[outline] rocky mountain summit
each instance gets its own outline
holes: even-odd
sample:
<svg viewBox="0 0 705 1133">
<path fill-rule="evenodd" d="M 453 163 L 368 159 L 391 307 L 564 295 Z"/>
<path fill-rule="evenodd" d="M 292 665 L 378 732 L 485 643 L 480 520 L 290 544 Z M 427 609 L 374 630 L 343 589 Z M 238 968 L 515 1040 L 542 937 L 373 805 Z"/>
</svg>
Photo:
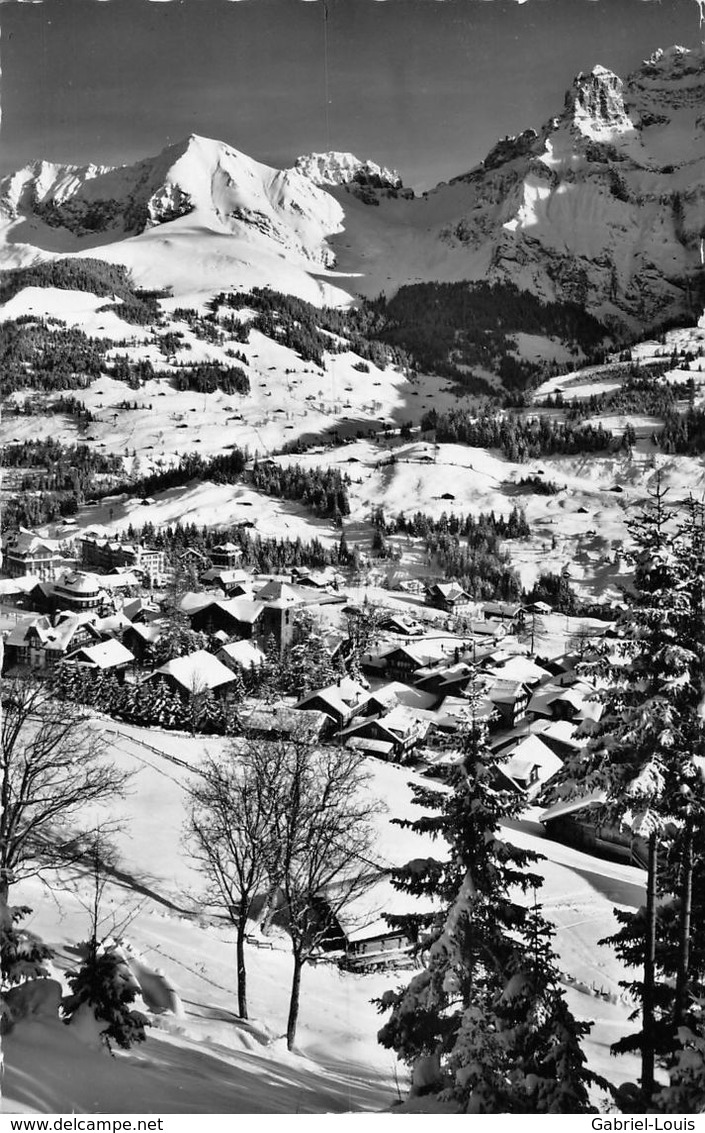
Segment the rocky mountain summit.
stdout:
<svg viewBox="0 0 705 1133">
<path fill-rule="evenodd" d="M 323 187 L 356 183 L 381 188 L 402 188 L 402 181 L 397 171 L 382 167 L 370 160 L 362 162 L 351 153 L 331 151 L 326 153 L 315 153 L 299 156 L 294 165 L 294 169 L 307 177 L 317 185 Z"/>
<path fill-rule="evenodd" d="M 702 292 L 700 243 L 705 229 L 705 55 L 677 47 L 655 54 L 625 81 L 602 66 L 578 75 L 567 94 L 563 111 L 537 131 L 530 130 L 499 142 L 480 166 L 450 184 L 462 193 L 461 215 L 446 222 L 441 234 L 453 250 L 465 247 L 470 257 L 485 259 L 489 277 L 509 279 L 545 297 L 577 300 L 597 315 L 633 325 L 648 325 L 662 316 L 678 317 L 689 312 Z M 450 195 L 450 186 L 435 193 Z"/>
</svg>

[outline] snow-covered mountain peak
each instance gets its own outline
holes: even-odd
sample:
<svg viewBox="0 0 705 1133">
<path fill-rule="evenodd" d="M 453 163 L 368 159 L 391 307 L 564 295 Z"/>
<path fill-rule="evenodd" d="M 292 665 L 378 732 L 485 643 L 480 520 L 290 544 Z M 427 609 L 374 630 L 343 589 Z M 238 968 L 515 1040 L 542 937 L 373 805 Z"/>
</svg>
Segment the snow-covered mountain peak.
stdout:
<svg viewBox="0 0 705 1133">
<path fill-rule="evenodd" d="M 308 273 L 332 267 L 335 258 L 327 239 L 343 228 L 343 208 L 333 196 L 296 170 L 275 170 L 219 140 L 191 134 L 150 157 L 118 167 L 77 166 L 38 162 L 0 181 L 0 237 L 6 248 L 5 263 L 19 265 L 35 260 L 38 251 L 48 254 L 97 254 L 130 265 L 139 281 L 148 286 L 172 285 L 184 290 L 183 278 L 194 280 L 194 289 L 213 291 L 242 279 L 250 285 L 289 286 L 293 293 L 316 299 L 324 289 Z"/>
<path fill-rule="evenodd" d="M 293 168 L 318 186 L 333 186 L 356 182 L 381 187 L 402 188 L 402 182 L 397 171 L 383 167 L 369 160 L 363 162 L 349 152 L 330 151 L 323 153 L 315 153 L 299 156 Z"/>
<path fill-rule="evenodd" d="M 647 71 L 657 70 L 664 73 L 669 71 L 676 72 L 702 67 L 705 60 L 705 46 L 701 45 L 698 49 L 692 49 L 679 45 L 673 45 L 669 47 L 657 49 L 649 58 L 644 61 L 641 69 Z"/>
<path fill-rule="evenodd" d="M 598 64 L 589 73 L 579 73 L 566 97 L 566 111 L 574 127 L 583 135 L 599 141 L 604 141 L 621 133 L 634 130 L 634 124 L 625 107 L 624 96 L 624 85 L 617 74 Z"/>
</svg>

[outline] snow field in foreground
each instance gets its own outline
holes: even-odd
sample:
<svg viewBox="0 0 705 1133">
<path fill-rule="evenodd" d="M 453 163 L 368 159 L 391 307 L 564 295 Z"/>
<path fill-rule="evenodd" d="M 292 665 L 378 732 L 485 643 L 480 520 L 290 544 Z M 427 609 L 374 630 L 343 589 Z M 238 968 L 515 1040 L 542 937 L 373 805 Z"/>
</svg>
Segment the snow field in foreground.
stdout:
<svg viewBox="0 0 705 1133">
<path fill-rule="evenodd" d="M 406 1074 L 375 1041 L 380 1018 L 369 1000 L 408 978 L 409 972 L 351 975 L 325 963 L 304 971 L 298 1053 L 286 1053 L 284 1035 L 291 964 L 285 936 L 275 935 L 272 949 L 247 946 L 252 1021 L 245 1025 L 235 1018 L 234 929 L 206 915 L 201 878 L 192 869 L 182 844 L 187 766 L 196 767 L 206 750 L 218 751 L 224 741 L 121 726 L 111 739 L 115 761 L 138 772 L 128 797 L 110 811 L 126 824 L 118 839 L 121 868 L 106 890 L 106 923 L 131 915 L 125 936 L 145 967 L 162 971 L 181 999 L 185 1016 L 155 1015 L 145 1044 L 113 1059 L 85 1044 L 60 1023 L 42 1018 L 21 1022 L 5 1041 L 4 1107 L 9 1112 L 337 1112 L 386 1109 L 396 1100 L 395 1071 L 403 1091 Z M 533 812 L 509 836 L 547 855 L 537 869 L 546 877 L 540 899 L 557 927 L 556 945 L 573 1010 L 597 1023 L 585 1046 L 591 1065 L 615 1082 L 636 1076 L 635 1060 L 609 1057 L 609 1044 L 626 1031 L 629 1008 L 617 986 L 624 973 L 611 952 L 595 945 L 614 928 L 613 905 L 634 906 L 642 899 L 642 873 L 632 867 L 600 861 L 542 838 Z M 37 882 L 19 886 L 16 897 L 34 908 L 28 926 L 56 948 L 55 975 L 76 963 L 75 946 L 87 933 L 85 878 L 47 892 Z M 442 850 L 418 836 L 390 825 L 389 817 L 416 817 L 408 784 L 414 774 L 396 766 L 370 761 L 375 790 L 390 809 L 380 823 L 380 851 L 394 861 Z"/>
</svg>

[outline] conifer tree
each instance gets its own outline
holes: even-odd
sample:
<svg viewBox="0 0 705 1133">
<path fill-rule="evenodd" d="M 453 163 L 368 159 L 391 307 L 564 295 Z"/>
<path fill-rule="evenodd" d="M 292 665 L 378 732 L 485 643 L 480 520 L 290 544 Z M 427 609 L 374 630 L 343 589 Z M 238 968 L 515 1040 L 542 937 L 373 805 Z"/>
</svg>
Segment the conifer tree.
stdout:
<svg viewBox="0 0 705 1133">
<path fill-rule="evenodd" d="M 167 683 L 164 679 L 160 678 L 153 682 L 153 696 L 151 706 L 151 722 L 160 726 L 169 726 L 172 713 L 172 698 L 171 691 Z"/>
<path fill-rule="evenodd" d="M 649 506 L 629 525 L 634 545 L 630 556 L 635 568 L 632 589 L 619 622 L 620 642 L 615 653 L 606 652 L 587 669 L 603 680 L 604 686 L 598 694 L 604 708 L 599 722 L 590 726 L 589 746 L 564 764 L 557 790 L 558 797 L 569 798 L 600 791 L 605 801 L 602 810 L 646 843 L 647 889 L 646 908 L 639 913 L 619 915 L 624 931 L 606 941 L 618 947 L 626 959 L 641 957 L 642 977 L 630 985 L 641 1001 L 641 1032 L 619 1043 L 617 1049 L 641 1049 L 641 1105 L 649 1106 L 655 1089 L 654 1070 L 657 1050 L 664 1047 L 660 1019 L 657 953 L 658 926 L 659 854 L 661 845 L 667 842 L 683 814 L 683 786 L 694 773 L 689 730 L 692 719 L 692 679 L 696 656 L 687 627 L 690 615 L 688 572 L 675 550 L 674 514 L 665 504 L 666 493 L 658 478 Z M 636 933 L 637 944 L 630 951 L 629 934 Z"/>
<path fill-rule="evenodd" d="M 137 723 L 148 726 L 155 722 L 154 717 L 153 707 L 155 703 L 155 691 L 154 684 L 156 683 L 151 680 L 146 680 L 136 687 L 136 694 L 132 706 L 132 712 L 133 718 Z"/>
<path fill-rule="evenodd" d="M 197 730 L 208 733 L 223 733 L 224 715 L 222 707 L 211 689 L 207 687 L 198 698 L 196 709 L 197 713 Z"/>
<path fill-rule="evenodd" d="M 331 661 L 329 651 L 324 640 L 321 624 L 310 613 L 304 612 L 297 617 L 294 629 L 293 643 L 282 661 L 280 683 L 281 691 L 288 692 L 300 697 L 313 690 L 327 686 L 337 679 L 337 671 Z"/>
<path fill-rule="evenodd" d="M 104 831 L 95 831 L 86 848 L 86 859 L 89 864 L 92 880 L 90 904 L 86 906 L 90 917 L 90 933 L 85 945 L 85 955 L 80 968 L 66 972 L 71 992 L 62 1002 L 62 1012 L 68 1024 L 84 1003 L 90 1007 L 97 1021 L 105 1023 L 100 1036 L 110 1052 L 114 1043 L 124 1049 L 144 1040 L 148 1018 L 132 1006 L 141 987 L 133 975 L 117 940 L 103 931 L 106 919 L 103 910 L 103 901 L 108 869 L 114 862 L 114 849 L 104 838 Z M 113 934 L 116 926 L 113 920 Z"/>
<path fill-rule="evenodd" d="M 89 941 L 87 956 L 80 968 L 66 973 L 72 994 L 64 1000 L 63 1009 L 69 1021 L 83 1003 L 90 1005 L 98 1021 L 106 1024 L 100 1034 L 109 1050 L 113 1042 L 122 1048 L 126 1049 L 145 1039 L 146 1016 L 132 1007 L 139 988 L 116 944 L 94 944 Z"/>
<path fill-rule="evenodd" d="M 560 990 L 550 945 L 551 930 L 539 912 L 517 897 L 539 887 L 540 877 L 528 871 L 537 855 L 514 847 L 499 836 L 499 823 L 516 815 L 522 805 L 516 794 L 503 787 L 487 745 L 486 727 L 473 717 L 464 736 L 463 761 L 456 769 L 452 794 L 416 787 L 416 802 L 430 812 L 413 822 L 402 820 L 398 823 L 447 842 L 448 856 L 413 861 L 395 874 L 395 885 L 408 895 L 442 902 L 440 911 L 389 918 L 390 922 L 418 939 L 417 952 L 425 966 L 407 987 L 383 996 L 379 1010 L 392 1009 L 391 1017 L 379 1032 L 379 1041 L 411 1065 L 428 1056 L 438 1059 L 438 1089 L 463 1112 L 591 1112 L 586 1086 L 594 1079 L 585 1067 L 579 1039 L 590 1028 L 573 1020 Z"/>
<path fill-rule="evenodd" d="M 680 1114 L 702 1114 L 705 1110 L 705 1011 L 701 997 L 692 1003 L 686 1023 L 679 1028 L 678 1043 L 670 1073 L 670 1084 L 662 1090 L 656 1102 L 658 1110 L 669 1113 Z"/>
<path fill-rule="evenodd" d="M 130 682 L 123 685 L 123 697 L 120 710 L 120 714 L 125 720 L 132 721 L 137 719 L 139 710 L 140 685 Z"/>
<path fill-rule="evenodd" d="M 265 701 L 272 702 L 280 695 L 282 680 L 282 664 L 279 647 L 274 636 L 270 633 L 264 645 L 265 660 L 258 670 L 257 674 L 258 690 L 261 696 Z"/>
<path fill-rule="evenodd" d="M 233 672 L 233 682 L 229 690 L 229 699 L 239 703 L 245 698 L 246 694 L 245 682 L 243 676 L 242 670 L 238 665 Z M 230 713 L 225 713 L 229 717 Z"/>
<path fill-rule="evenodd" d="M 182 729 L 187 725 L 187 718 L 188 714 L 182 697 L 176 689 L 169 689 L 167 700 L 164 711 L 165 721 L 165 726 L 169 728 Z"/>
<path fill-rule="evenodd" d="M 350 559 L 350 552 L 345 531 L 342 529 L 338 547 L 338 560 L 340 564 L 347 565 Z"/>
<path fill-rule="evenodd" d="M 28 906 L 3 906 L 0 910 L 0 974 L 3 990 L 27 980 L 50 976 L 44 962 L 52 958 L 53 951 L 37 937 L 19 924 L 33 911 Z"/>
<path fill-rule="evenodd" d="M 56 665 L 52 674 L 51 682 L 51 686 L 56 696 L 60 699 L 74 702 L 77 700 L 78 678 L 77 667 L 73 664 L 65 664 L 61 663 Z"/>
<path fill-rule="evenodd" d="M 121 710 L 122 704 L 124 697 L 124 687 L 119 681 L 114 670 L 111 670 L 106 673 L 102 694 L 102 701 L 100 706 L 103 711 L 112 714 L 119 714 Z"/>
</svg>

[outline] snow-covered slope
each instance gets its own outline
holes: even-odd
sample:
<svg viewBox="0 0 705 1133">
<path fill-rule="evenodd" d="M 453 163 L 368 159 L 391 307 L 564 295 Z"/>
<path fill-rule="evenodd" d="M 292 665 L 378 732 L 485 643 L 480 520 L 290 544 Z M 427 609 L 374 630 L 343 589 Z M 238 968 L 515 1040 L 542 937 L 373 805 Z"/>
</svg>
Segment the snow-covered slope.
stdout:
<svg viewBox="0 0 705 1133">
<path fill-rule="evenodd" d="M 4 266 L 28 263 L 47 254 L 88 253 L 129 266 L 138 282 L 147 286 L 172 286 L 177 294 L 209 292 L 228 286 L 248 287 L 267 284 L 319 302 L 323 290 L 310 273 L 322 272 L 333 262 L 326 238 L 342 228 L 343 212 L 337 201 L 297 170 L 277 170 L 257 162 L 224 143 L 192 135 L 188 139 L 134 165 L 115 168 L 59 166 L 38 162 L 0 181 L 0 236 Z"/>
<path fill-rule="evenodd" d="M 256 931 L 246 948 L 251 1018 L 245 1023 L 235 1015 L 234 930 L 205 903 L 204 880 L 195 870 L 182 835 L 188 804 L 189 769 L 197 770 L 207 753 L 225 752 L 225 741 L 118 724 L 96 716 L 94 726 L 106 731 L 112 759 L 136 776 L 130 793 L 116 805 L 118 873 L 105 881 L 103 932 L 117 925 L 137 962 L 144 1003 L 138 1003 L 152 1021 L 144 1044 L 111 1058 L 97 1050 L 85 1031 L 42 1013 L 22 1019 L 4 1039 L 3 1111 L 33 1113 L 336 1113 L 387 1110 L 407 1088 L 407 1072 L 376 1040 L 382 1018 L 371 1001 L 413 976 L 408 970 L 373 973 L 342 972 L 333 962 L 307 966 L 303 976 L 297 1052 L 287 1052 L 284 1039 L 291 973 L 290 941 L 276 928 L 264 948 Z M 643 900 L 643 874 L 633 866 L 599 861 L 584 853 L 544 839 L 533 812 L 506 834 L 511 842 L 546 855 L 536 871 L 545 877 L 541 906 L 557 927 L 556 946 L 571 1008 L 578 1017 L 596 1020 L 585 1047 L 591 1067 L 618 1083 L 637 1074 L 634 1056 L 612 1059 L 607 1047 L 627 1031 L 629 1007 L 618 984 L 627 974 L 611 950 L 598 948 L 597 941 L 615 930 L 614 905 L 633 908 Z M 55 950 L 52 975 L 65 985 L 65 970 L 76 965 L 77 944 L 86 937 L 91 878 L 72 871 L 72 878 L 53 878 L 52 901 L 36 878 L 17 886 L 16 898 L 31 907 L 26 926 Z M 390 808 L 376 817 L 380 855 L 394 861 L 444 853 L 444 844 L 392 823 L 392 817 L 410 821 L 419 816 L 410 787 L 429 784 L 412 770 L 369 759 L 370 791 Z M 184 1014 L 166 1012 L 146 994 L 149 973 L 163 976 L 180 998 Z M 408 899 L 397 893 L 398 913 L 411 907 Z"/>
</svg>

